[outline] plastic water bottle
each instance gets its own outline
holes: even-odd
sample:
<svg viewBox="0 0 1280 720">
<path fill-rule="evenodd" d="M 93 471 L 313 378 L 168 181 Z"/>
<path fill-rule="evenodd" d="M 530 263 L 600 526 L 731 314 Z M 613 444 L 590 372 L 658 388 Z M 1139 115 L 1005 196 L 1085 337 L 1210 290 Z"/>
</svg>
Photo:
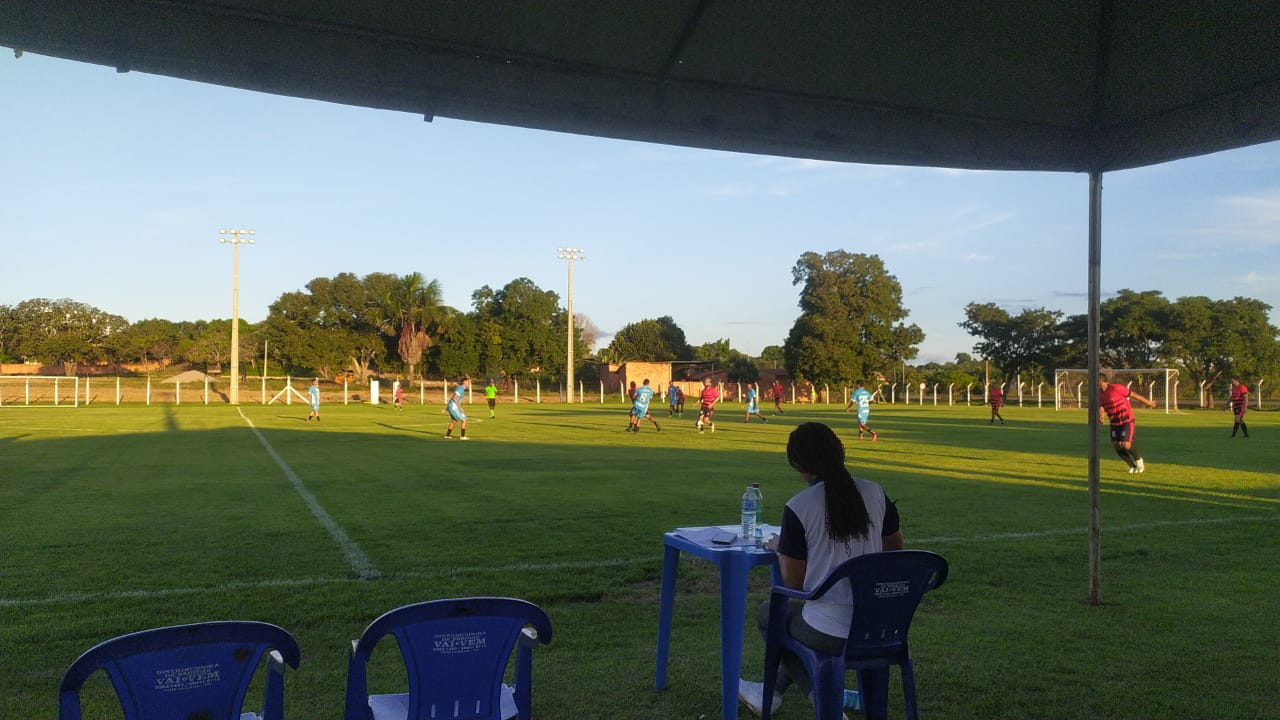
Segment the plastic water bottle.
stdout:
<svg viewBox="0 0 1280 720">
<path fill-rule="evenodd" d="M 860 691 L 856 690 L 845 689 L 843 695 L 843 707 L 847 710 L 862 711 L 862 703 Z"/>
<path fill-rule="evenodd" d="M 756 521 L 754 524 L 754 538 L 757 545 L 761 545 L 764 541 L 763 534 L 763 516 L 764 512 L 763 505 L 763 498 L 759 483 L 752 483 L 751 489 L 756 497 Z"/>
<path fill-rule="evenodd" d="M 755 536 L 758 504 L 757 497 L 753 488 L 747 487 L 742 497 L 741 533 L 741 537 L 754 540 Z"/>
</svg>

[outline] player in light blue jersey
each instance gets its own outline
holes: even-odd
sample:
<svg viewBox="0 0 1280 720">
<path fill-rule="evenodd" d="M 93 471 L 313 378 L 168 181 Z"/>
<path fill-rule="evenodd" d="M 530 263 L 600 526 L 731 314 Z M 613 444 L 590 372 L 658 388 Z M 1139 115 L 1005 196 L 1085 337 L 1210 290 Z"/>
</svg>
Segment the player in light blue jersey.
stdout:
<svg viewBox="0 0 1280 720">
<path fill-rule="evenodd" d="M 753 415 L 760 418 L 765 424 L 769 421 L 758 411 L 758 392 L 755 383 L 747 383 L 746 398 L 746 416 L 744 422 L 749 423 L 750 419 Z"/>
<path fill-rule="evenodd" d="M 860 380 L 856 384 L 856 388 L 851 394 L 849 402 L 844 410 L 847 414 L 850 408 L 856 404 L 858 416 L 859 440 L 862 440 L 864 431 L 870 433 L 872 442 L 878 440 L 878 434 L 866 425 L 869 417 L 869 405 L 875 401 L 873 395 L 864 386 L 864 382 Z"/>
<path fill-rule="evenodd" d="M 313 379 L 313 384 L 309 387 L 308 392 L 311 410 L 307 420 L 308 424 L 314 418 L 318 424 L 320 420 L 319 412 L 320 404 L 320 391 L 318 378 Z"/>
<path fill-rule="evenodd" d="M 452 432 L 456 423 L 461 423 L 460 440 L 469 440 L 466 434 L 467 418 L 461 406 L 464 395 L 470 387 L 470 376 L 464 376 L 454 390 L 447 404 L 447 411 L 451 419 L 444 437 L 449 440 L 452 436 Z"/>
<path fill-rule="evenodd" d="M 650 380 L 645 378 L 641 387 L 637 388 L 633 397 L 633 404 L 628 432 L 639 432 L 639 422 L 642 417 L 652 422 L 657 432 L 661 430 L 659 423 L 653 419 L 648 410 L 649 403 L 654 395 L 654 391 L 650 386 Z"/>
</svg>

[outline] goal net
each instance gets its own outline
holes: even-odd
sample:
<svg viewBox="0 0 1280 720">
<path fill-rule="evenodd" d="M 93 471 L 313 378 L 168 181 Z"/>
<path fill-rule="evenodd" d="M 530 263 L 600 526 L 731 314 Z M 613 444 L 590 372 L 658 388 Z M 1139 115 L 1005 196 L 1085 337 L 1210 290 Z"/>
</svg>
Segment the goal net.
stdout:
<svg viewBox="0 0 1280 720">
<path fill-rule="evenodd" d="M 1163 406 L 1165 413 L 1178 412 L 1177 397 L 1179 370 L 1170 368 L 1112 369 L 1104 368 L 1098 371 L 1108 375 L 1111 382 L 1123 384 L 1131 390 Z M 1088 369 L 1055 369 L 1055 409 L 1089 408 L 1097 391 L 1088 387 Z"/>
<path fill-rule="evenodd" d="M 80 378 L 75 376 L 5 375 L 0 375 L 0 406 L 53 406 L 78 407 L 80 403 Z"/>
</svg>

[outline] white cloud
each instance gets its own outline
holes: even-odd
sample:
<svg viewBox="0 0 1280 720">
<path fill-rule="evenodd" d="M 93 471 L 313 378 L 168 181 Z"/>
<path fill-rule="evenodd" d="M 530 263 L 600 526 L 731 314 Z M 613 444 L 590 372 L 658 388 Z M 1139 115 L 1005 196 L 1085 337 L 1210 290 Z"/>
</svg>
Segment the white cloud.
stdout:
<svg viewBox="0 0 1280 720">
<path fill-rule="evenodd" d="M 914 242 L 908 242 L 891 245 L 885 248 L 887 252 L 909 252 L 913 251 L 926 250 L 932 247 L 930 243 L 919 241 Z"/>
<path fill-rule="evenodd" d="M 1206 235 L 1220 238 L 1228 243 L 1248 245 L 1280 245 L 1280 189 L 1253 195 L 1239 195 L 1222 198 L 1217 201 L 1217 213 L 1208 224 L 1192 231 L 1195 235 Z"/>
<path fill-rule="evenodd" d="M 971 252 L 964 257 L 965 260 L 970 261 L 991 261 L 995 259 L 994 256 L 982 254 L 974 253 Z"/>
<path fill-rule="evenodd" d="M 967 224 L 951 226 L 930 236 L 931 240 L 938 240 L 973 234 L 984 229 L 1007 222 L 1014 216 L 1012 212 L 1000 212 L 975 219 Z M 966 211 L 962 214 L 968 215 L 970 211 Z"/>
</svg>

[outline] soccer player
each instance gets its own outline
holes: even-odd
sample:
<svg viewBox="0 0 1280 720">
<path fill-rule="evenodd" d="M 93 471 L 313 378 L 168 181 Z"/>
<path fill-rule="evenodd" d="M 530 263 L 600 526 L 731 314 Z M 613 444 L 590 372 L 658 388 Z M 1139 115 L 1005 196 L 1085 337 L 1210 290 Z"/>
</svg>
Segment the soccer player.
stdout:
<svg viewBox="0 0 1280 720">
<path fill-rule="evenodd" d="M 393 382 L 394 409 L 399 410 L 403 410 L 403 387 L 400 381 L 398 379 Z"/>
<path fill-rule="evenodd" d="M 635 390 L 632 409 L 628 431 L 638 433 L 640 419 L 644 418 L 653 423 L 655 430 L 660 432 L 661 428 L 657 421 L 652 418 L 648 410 L 649 403 L 655 393 L 650 386 L 650 382 L 647 378 L 643 380 L 643 385 Z"/>
<path fill-rule="evenodd" d="M 865 389 L 863 380 L 857 380 L 855 389 L 851 394 L 844 412 L 849 413 L 850 407 L 856 405 L 858 409 L 858 439 L 862 441 L 864 431 L 870 432 L 872 442 L 878 440 L 878 434 L 866 425 L 869 417 L 869 405 L 875 401 L 871 393 Z"/>
<path fill-rule="evenodd" d="M 628 424 L 625 430 L 630 431 L 634 420 L 635 412 L 634 414 L 635 401 L 637 393 L 637 386 L 635 381 L 631 381 L 627 393 L 628 399 L 633 403 L 629 411 L 629 415 Z"/>
<path fill-rule="evenodd" d="M 496 399 L 498 390 L 493 378 L 489 378 L 488 383 L 484 390 L 488 405 L 491 419 L 495 417 Z"/>
<path fill-rule="evenodd" d="M 1005 424 L 1003 419 L 999 412 L 999 410 L 1003 403 L 1003 391 L 999 383 L 992 383 L 989 398 L 991 409 L 991 418 L 988 424 L 993 424 L 997 418 L 1001 424 Z"/>
<path fill-rule="evenodd" d="M 669 408 L 669 417 L 675 415 L 680 409 L 681 392 L 673 379 L 667 389 L 667 397 Z"/>
<path fill-rule="evenodd" d="M 681 386 L 676 388 L 678 394 L 677 405 L 677 416 L 682 417 L 686 398 L 685 392 L 683 390 Z"/>
<path fill-rule="evenodd" d="M 1098 412 L 1100 420 L 1109 419 L 1110 425 L 1110 435 L 1115 451 L 1129 466 L 1129 473 L 1142 473 L 1145 469 L 1144 461 L 1134 446 L 1134 440 L 1136 425 L 1131 405 L 1131 397 L 1151 408 L 1156 407 L 1156 403 L 1118 383 L 1111 383 L 1107 374 L 1100 374 L 1098 378 L 1099 402 Z"/>
<path fill-rule="evenodd" d="M 769 421 L 761 414 L 758 408 L 758 394 L 754 383 L 747 383 L 746 400 L 746 416 L 744 422 L 749 423 L 750 419 L 753 415 L 759 417 L 765 424 Z"/>
<path fill-rule="evenodd" d="M 1250 436 L 1244 418 L 1247 408 L 1248 388 L 1238 378 L 1232 377 L 1231 382 L 1231 391 L 1229 408 L 1233 410 L 1234 418 L 1234 424 L 1231 437 L 1235 437 L 1238 430 L 1242 430 L 1246 439 Z"/>
<path fill-rule="evenodd" d="M 455 388 L 447 404 L 447 411 L 451 419 L 444 438 L 451 439 L 455 424 L 461 423 L 459 440 L 469 440 L 466 434 L 467 418 L 461 406 L 465 392 L 470 388 L 470 376 L 464 376 Z"/>
<path fill-rule="evenodd" d="M 315 378 L 308 390 L 311 410 L 306 422 L 310 423 L 313 417 L 318 424 L 320 420 L 319 412 L 320 404 L 320 391 L 318 378 Z"/>
<path fill-rule="evenodd" d="M 780 380 L 775 379 L 772 389 L 775 406 L 774 413 L 776 415 L 782 415 L 784 413 L 781 407 L 783 390 L 784 390 Z"/>
<path fill-rule="evenodd" d="M 701 404 L 697 426 L 700 433 L 705 432 L 705 426 L 709 425 L 714 434 L 715 428 L 712 418 L 714 413 L 714 407 L 719 398 L 719 394 L 715 387 L 712 386 L 710 377 L 704 377 L 703 382 L 704 387 L 701 392 L 700 399 Z"/>
</svg>

